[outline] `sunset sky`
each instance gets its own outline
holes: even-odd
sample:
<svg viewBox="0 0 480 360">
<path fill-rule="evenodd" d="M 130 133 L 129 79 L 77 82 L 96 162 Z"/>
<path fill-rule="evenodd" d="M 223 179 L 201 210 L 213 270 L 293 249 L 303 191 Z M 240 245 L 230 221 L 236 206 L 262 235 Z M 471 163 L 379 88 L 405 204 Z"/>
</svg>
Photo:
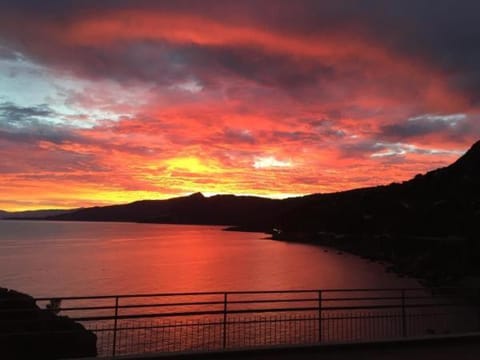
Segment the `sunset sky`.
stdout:
<svg viewBox="0 0 480 360">
<path fill-rule="evenodd" d="M 106 1 L 42 1 L 0 0 L 0 210 L 15 210 L 75 207 L 129 202 L 140 199 L 162 199 L 201 191 L 207 194 L 229 193 L 279 197 L 343 190 L 405 180 L 417 174 L 451 163 L 480 138 L 480 1 L 298 1 L 223 1 Z"/>
</svg>

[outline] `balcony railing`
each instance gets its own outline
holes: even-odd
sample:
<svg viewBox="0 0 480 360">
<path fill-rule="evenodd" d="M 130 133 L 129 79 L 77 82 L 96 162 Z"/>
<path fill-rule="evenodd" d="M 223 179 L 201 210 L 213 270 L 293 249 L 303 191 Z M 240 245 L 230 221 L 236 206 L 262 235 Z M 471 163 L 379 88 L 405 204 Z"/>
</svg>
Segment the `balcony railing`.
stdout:
<svg viewBox="0 0 480 360">
<path fill-rule="evenodd" d="M 60 315 L 65 315 L 82 324 L 97 335 L 97 349 L 99 356 L 109 356 L 157 352 L 200 351 L 251 348 L 262 346 L 313 344 L 339 342 L 370 341 L 444 334 L 466 333 L 480 330 L 480 311 L 477 291 L 460 291 L 452 289 L 433 290 L 421 289 L 338 289 L 334 290 L 253 291 L 171 293 L 49 298 L 37 298 L 36 303 L 42 308 L 48 307 Z"/>
</svg>

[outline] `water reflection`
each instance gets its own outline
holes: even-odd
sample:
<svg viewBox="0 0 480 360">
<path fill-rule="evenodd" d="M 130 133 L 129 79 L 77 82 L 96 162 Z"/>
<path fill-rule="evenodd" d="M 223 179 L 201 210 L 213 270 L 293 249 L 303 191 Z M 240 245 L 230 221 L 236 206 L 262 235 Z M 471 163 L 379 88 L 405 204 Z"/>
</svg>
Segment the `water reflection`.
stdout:
<svg viewBox="0 0 480 360">
<path fill-rule="evenodd" d="M 339 288 L 417 287 L 416 281 L 385 272 L 382 266 L 347 254 L 340 255 L 332 251 L 324 252 L 322 248 L 310 245 L 265 240 L 265 234 L 221 231 L 221 227 L 115 223 L 16 221 L 0 221 L 0 285 L 39 296 L 91 295 L 129 293 L 284 289 Z"/>
</svg>

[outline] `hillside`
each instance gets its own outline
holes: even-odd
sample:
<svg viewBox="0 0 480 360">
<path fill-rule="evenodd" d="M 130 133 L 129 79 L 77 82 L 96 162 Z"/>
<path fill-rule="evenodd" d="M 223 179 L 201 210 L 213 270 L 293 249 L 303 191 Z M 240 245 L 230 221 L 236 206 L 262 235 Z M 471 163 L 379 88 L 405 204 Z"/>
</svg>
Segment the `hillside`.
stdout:
<svg viewBox="0 0 480 360">
<path fill-rule="evenodd" d="M 77 209 L 66 210 L 54 209 L 49 210 L 34 210 L 22 211 L 14 212 L 0 211 L 0 219 L 16 219 L 14 220 L 23 219 L 43 219 L 47 217 L 65 214 L 76 210 Z"/>
<path fill-rule="evenodd" d="M 146 200 L 134 202 L 130 204 L 88 208 L 79 210 L 68 214 L 50 217 L 50 219 L 63 220 L 90 221 L 124 221 L 162 223 L 244 226 L 254 229 L 270 230 L 275 218 L 279 217 L 280 200 L 246 196 L 220 195 L 207 198 L 200 193 L 196 193 L 189 196 L 163 200 Z"/>
<path fill-rule="evenodd" d="M 284 213 L 278 220 L 277 226 L 285 231 L 353 233 L 387 233 L 436 236 L 459 235 L 466 235 L 472 232 L 478 232 L 476 224 L 480 223 L 480 142 L 477 142 L 469 151 L 452 165 L 426 173 L 400 184 L 394 184 L 323 195 L 309 201 L 292 211 Z"/>
<path fill-rule="evenodd" d="M 347 234 L 391 234 L 437 236 L 457 235 L 462 236 L 478 231 L 476 225 L 480 220 L 480 140 L 464 155 L 450 166 L 432 171 L 401 183 L 328 194 L 317 194 L 281 200 L 247 196 L 221 195 L 206 198 L 201 193 L 165 200 L 143 200 L 124 205 L 118 205 L 80 209 L 72 212 L 48 217 L 48 219 L 86 221 L 111 221 L 222 225 L 236 226 L 246 230 L 271 231 L 274 227 L 286 233 L 308 233 L 329 232 Z"/>
<path fill-rule="evenodd" d="M 303 203 L 292 211 L 286 211 L 279 219 L 276 227 L 282 230 L 275 234 L 275 238 L 292 241 L 304 241 L 331 246 L 385 263 L 389 264 L 389 271 L 393 271 L 416 278 L 430 286 L 453 286 L 478 287 L 480 283 L 480 196 L 480 142 L 477 142 L 467 153 L 450 166 L 429 172 L 402 183 L 319 196 L 314 200 Z"/>
</svg>

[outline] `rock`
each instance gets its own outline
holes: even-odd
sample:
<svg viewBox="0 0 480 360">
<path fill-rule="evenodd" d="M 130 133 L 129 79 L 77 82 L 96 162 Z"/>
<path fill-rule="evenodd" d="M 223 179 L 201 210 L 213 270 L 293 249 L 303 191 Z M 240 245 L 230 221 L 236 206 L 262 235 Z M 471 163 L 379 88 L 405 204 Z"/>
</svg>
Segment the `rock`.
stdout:
<svg viewBox="0 0 480 360">
<path fill-rule="evenodd" d="M 34 299 L 30 296 L 16 291 L 0 288 L 0 359 L 52 359 L 97 356 L 96 343 L 96 335 L 68 317 L 55 315 L 56 310 L 42 309 L 37 306 Z"/>
</svg>

